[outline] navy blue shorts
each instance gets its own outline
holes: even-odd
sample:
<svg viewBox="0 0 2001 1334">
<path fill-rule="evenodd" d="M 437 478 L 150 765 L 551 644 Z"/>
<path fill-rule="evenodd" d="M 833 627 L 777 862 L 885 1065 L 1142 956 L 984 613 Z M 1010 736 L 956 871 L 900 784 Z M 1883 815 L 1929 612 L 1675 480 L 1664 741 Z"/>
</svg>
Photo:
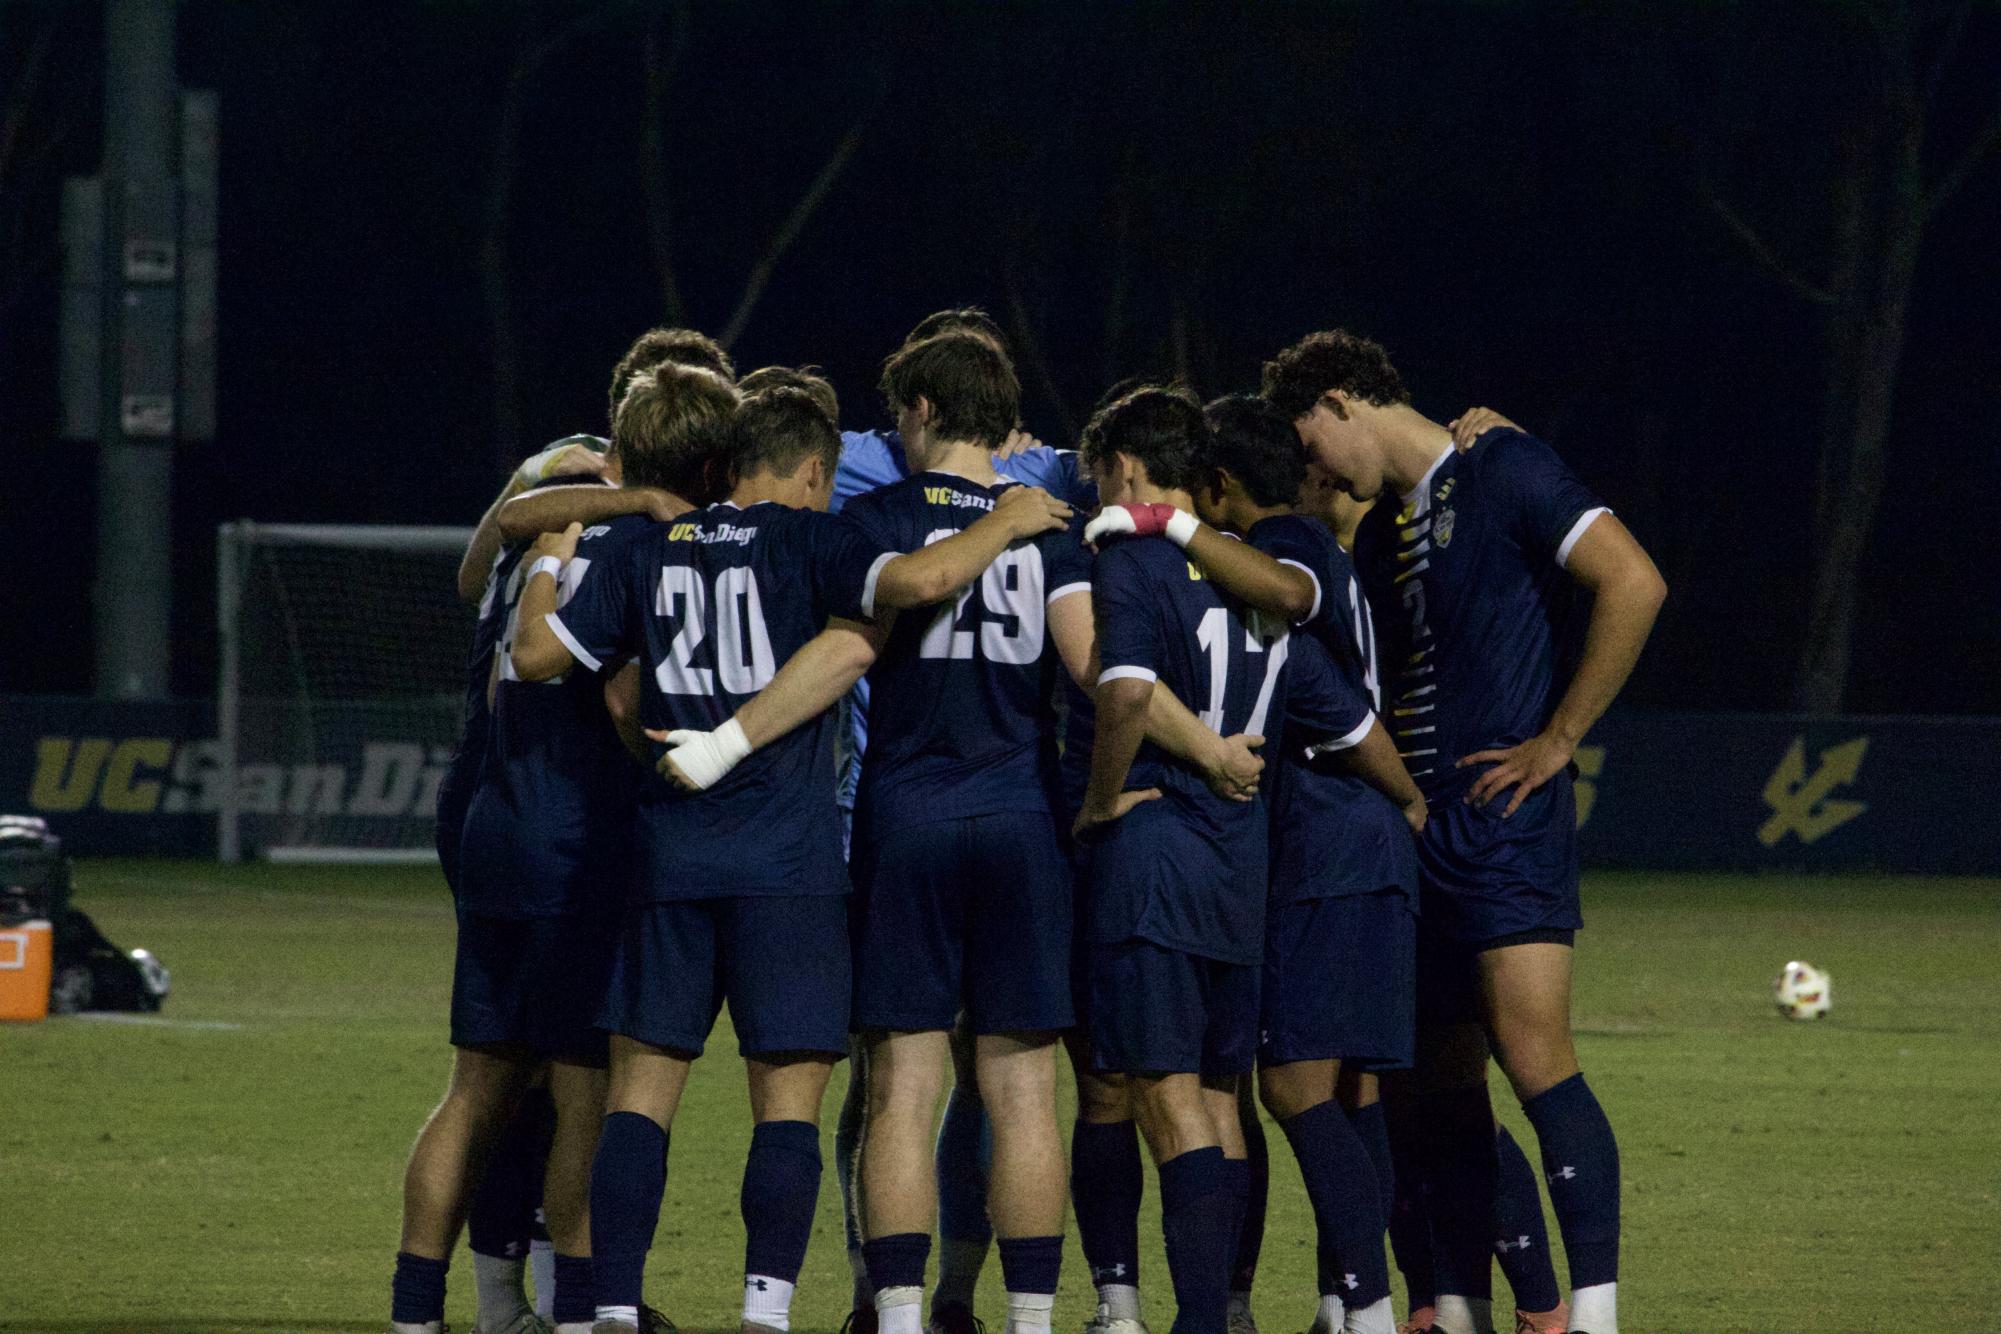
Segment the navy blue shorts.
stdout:
<svg viewBox="0 0 2001 1334">
<path fill-rule="evenodd" d="M 962 1009 L 975 1033 L 1058 1032 L 1074 1023 L 1070 964 L 1074 904 L 1071 874 L 1052 818 L 1047 812 L 1012 812 L 912 825 L 875 838 L 858 838 L 852 867 L 857 891 L 855 1025 L 862 1030 L 927 1031 L 951 1029 Z"/>
<path fill-rule="evenodd" d="M 650 903 L 626 910 L 601 1019 L 604 1029 L 657 1047 L 699 1056 L 725 1002 L 728 1006 L 742 1056 L 754 1057 L 793 1052 L 846 1053 L 851 983 L 847 897 L 836 895 L 750 896 Z"/>
<path fill-rule="evenodd" d="M 1315 899 L 1268 909 L 1262 982 L 1258 1062 L 1262 1066 L 1331 1058 L 1364 1070 L 1402 1069 L 1412 1063 L 1417 999 L 1416 966 L 1417 919 L 1402 891 L 1391 889 L 1369 894 Z"/>
<path fill-rule="evenodd" d="M 1577 930 L 1581 925 L 1575 802 L 1570 776 L 1562 772 L 1528 798 L 1513 816 L 1503 820 L 1507 794 L 1478 809 L 1457 799 L 1437 804 L 1416 844 L 1420 869 L 1421 913 L 1426 934 L 1478 951 L 1494 940 L 1536 930 Z"/>
<path fill-rule="evenodd" d="M 606 1056 L 606 1040 L 595 1024 L 617 940 L 612 924 L 591 915 L 518 919 L 463 913 L 459 917 L 451 1008 L 451 1040 L 454 1046 L 520 1045 L 543 1057 L 602 1066 Z"/>
<path fill-rule="evenodd" d="M 1110 945 L 1091 945 L 1091 1035 L 1093 1061 L 1099 1069 L 1116 1072 L 1185 1072 L 1211 1076 L 1236 1076 L 1252 1070 L 1257 1046 L 1260 969 L 1257 965 L 1230 964 L 1170 949 L 1139 938 Z"/>
</svg>

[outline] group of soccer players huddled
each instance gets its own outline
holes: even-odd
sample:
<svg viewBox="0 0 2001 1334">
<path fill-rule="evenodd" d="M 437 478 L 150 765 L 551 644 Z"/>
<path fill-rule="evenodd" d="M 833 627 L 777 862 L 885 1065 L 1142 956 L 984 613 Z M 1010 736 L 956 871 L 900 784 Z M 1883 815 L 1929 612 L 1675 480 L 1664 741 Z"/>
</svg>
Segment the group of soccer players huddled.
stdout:
<svg viewBox="0 0 2001 1334">
<path fill-rule="evenodd" d="M 1484 408 L 1442 425 L 1419 413 L 1381 346 L 1341 330 L 1311 334 L 1265 364 L 1260 390 L 1203 403 L 1181 385 L 1125 384 L 1108 393 L 1073 451 L 1047 448 L 1019 428 L 1019 385 L 1002 332 L 971 308 L 928 316 L 885 361 L 880 384 L 895 430 L 842 432 L 834 390 L 812 369 L 736 370 L 712 339 L 678 328 L 644 334 L 613 373 L 610 437 L 572 436 L 525 461 L 480 524 L 460 570 L 460 594 L 479 606 L 459 751 L 439 798 L 439 852 L 457 907 L 450 1086 L 412 1151 L 392 1294 L 397 1334 L 441 1330 L 448 1255 L 469 1226 L 483 1334 L 671 1329 L 641 1296 L 683 1088 L 725 1003 L 746 1069 L 753 1125 L 742 1173 L 745 1334 L 786 1331 L 821 1186 L 821 1102 L 836 1063 L 852 1060 L 835 1143 L 854 1280 L 853 1334 L 970 1334 L 982 1262 L 998 1250 L 1009 1334 L 1047 1334 L 1070 1205 L 1099 1300 L 1087 1334 L 1143 1334 L 1138 1264 L 1144 1147 L 1154 1162 L 1176 1334 L 1255 1334 L 1250 1305 L 1269 1179 L 1260 1101 L 1297 1159 L 1317 1229 L 1317 1333 L 1490 1332 L 1494 1259 L 1511 1283 L 1516 1334 L 1615 1334 L 1620 1162 L 1611 1126 L 1578 1067 L 1568 1026 L 1573 936 L 1581 924 L 1571 756 L 1632 671 L 1666 589 L 1644 550 L 1544 444 Z M 1489 1104 L 1488 1060 L 1498 1062 L 1532 1126 L 1570 1270 L 1567 1300 L 1555 1282 L 1536 1174 Z M 1074 1071 L 1078 1112 L 1066 1149 L 1057 1113 L 1057 1046 Z M 1405 1322 L 1393 1316 L 1386 1239 L 1410 1291 Z M 934 1227 L 941 1237 L 938 1287 L 923 1308 Z"/>
</svg>

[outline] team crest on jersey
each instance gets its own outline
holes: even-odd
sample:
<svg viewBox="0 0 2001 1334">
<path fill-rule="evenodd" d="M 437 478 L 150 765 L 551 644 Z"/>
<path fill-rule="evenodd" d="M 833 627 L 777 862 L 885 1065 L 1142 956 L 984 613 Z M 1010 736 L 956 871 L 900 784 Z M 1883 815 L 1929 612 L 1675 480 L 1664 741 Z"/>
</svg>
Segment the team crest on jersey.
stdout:
<svg viewBox="0 0 2001 1334">
<path fill-rule="evenodd" d="M 1433 532 L 1433 540 L 1436 547 L 1443 548 L 1449 544 L 1454 530 L 1455 512 L 1450 508 L 1439 509 L 1434 521 Z"/>
</svg>

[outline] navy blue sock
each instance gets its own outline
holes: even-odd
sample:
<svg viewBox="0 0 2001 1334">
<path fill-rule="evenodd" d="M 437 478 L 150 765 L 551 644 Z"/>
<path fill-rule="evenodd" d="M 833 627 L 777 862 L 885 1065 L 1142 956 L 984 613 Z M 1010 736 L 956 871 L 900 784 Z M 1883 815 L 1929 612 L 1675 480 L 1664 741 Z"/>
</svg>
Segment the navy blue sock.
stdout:
<svg viewBox="0 0 2001 1334">
<path fill-rule="evenodd" d="M 1512 1291 L 1516 1308 L 1539 1313 L 1553 1309 L 1560 1300 L 1536 1175 L 1518 1144 L 1504 1125 L 1496 1134 L 1498 1169 L 1495 1203 L 1495 1254 Z"/>
<path fill-rule="evenodd" d="M 986 1244 L 993 1236 L 987 1209 L 987 1179 L 992 1150 L 990 1126 L 981 1100 L 955 1086 L 947 1101 L 934 1150 L 934 1164 L 939 1206 L 939 1236 L 946 1241 Z"/>
<path fill-rule="evenodd" d="M 1269 1175 L 1269 1152 L 1261 1119 L 1249 1103 L 1241 1103 L 1240 1117 L 1246 1141 L 1247 1195 L 1234 1253 L 1230 1286 L 1233 1293 L 1249 1293 L 1252 1289 L 1260 1257 L 1268 1207 Z"/>
<path fill-rule="evenodd" d="M 1494 1123 L 1486 1086 L 1482 1085 L 1430 1094 L 1415 1100 L 1412 1110 L 1423 1130 L 1419 1143 L 1426 1202 L 1430 1218 L 1436 1290 L 1479 1300 L 1491 1299 L 1491 1243 L 1496 1169 Z"/>
<path fill-rule="evenodd" d="M 636 1307 L 642 1303 L 644 1262 L 656 1229 L 666 1181 L 666 1134 L 651 1119 L 638 1113 L 619 1111 L 606 1116 L 592 1167 L 590 1194 L 593 1279 L 598 1304 Z"/>
<path fill-rule="evenodd" d="M 1386 1221 L 1391 1217 L 1396 1197 L 1396 1175 L 1383 1104 L 1379 1101 L 1347 1112 L 1349 1121 L 1368 1154 L 1377 1182 L 1380 1207 Z"/>
<path fill-rule="evenodd" d="M 1054 1295 L 1058 1287 L 1063 1241 L 1061 1235 L 999 1239 L 998 1246 L 1005 1292 L 1013 1293 Z"/>
<path fill-rule="evenodd" d="M 1374 1174 L 1367 1151 L 1338 1104 L 1331 1099 L 1279 1122 L 1297 1158 L 1316 1221 L 1319 1293 L 1339 1296 L 1345 1304 L 1366 1308 L 1390 1294 L 1388 1267 L 1383 1244 L 1384 1224 Z"/>
<path fill-rule="evenodd" d="M 555 1270 L 555 1287 L 552 1316 L 556 1323 L 581 1323 L 594 1321 L 596 1306 L 593 1259 L 588 1256 L 574 1256 L 558 1253 L 554 1256 Z"/>
<path fill-rule="evenodd" d="M 1227 1203 L 1228 1234 L 1226 1256 L 1231 1269 L 1231 1291 L 1235 1291 L 1234 1272 L 1240 1252 L 1241 1240 L 1247 1219 L 1251 1187 L 1251 1173 L 1248 1159 L 1229 1159 L 1224 1160 L 1223 1177 Z"/>
<path fill-rule="evenodd" d="M 470 1250 L 480 1254 L 510 1260 L 526 1258 L 533 1237 L 547 1159 L 554 1130 L 554 1107 L 546 1088 L 530 1088 L 490 1150 L 481 1182 L 470 1203 L 467 1220 Z"/>
<path fill-rule="evenodd" d="M 743 1174 L 740 1202 L 746 1237 L 744 1273 L 796 1282 L 809 1241 L 822 1171 L 818 1129 L 813 1123 L 794 1120 L 756 1124 Z"/>
<path fill-rule="evenodd" d="M 1178 1306 L 1171 1334 L 1223 1334 L 1227 1324 L 1233 1210 L 1221 1148 L 1190 1150 L 1160 1164 L 1159 1172 L 1166 1257 Z"/>
<path fill-rule="evenodd" d="M 1565 1247 L 1572 1289 L 1616 1281 L 1620 1230 L 1620 1170 L 1618 1150 L 1608 1119 L 1580 1072 L 1524 1103 L 1523 1109 L 1538 1135 L 1545 1176 Z"/>
<path fill-rule="evenodd" d="M 862 1246 L 870 1284 L 880 1293 L 883 1289 L 895 1287 L 922 1287 L 932 1239 L 928 1233 L 902 1233 L 866 1240 Z"/>
<path fill-rule="evenodd" d="M 433 1259 L 399 1251 L 396 1256 L 392 1287 L 392 1322 L 421 1323 L 443 1320 L 448 1260 Z"/>
<path fill-rule="evenodd" d="M 1409 1305 L 1413 1310 L 1433 1304 L 1436 1292 L 1436 1278 L 1428 1200 L 1425 1193 L 1421 1147 L 1423 1128 L 1414 1124 L 1413 1109 L 1407 1100 L 1393 1105 L 1383 1102 L 1384 1122 L 1392 1159 L 1392 1204 L 1387 1216 L 1392 1255 L 1405 1283 Z"/>
<path fill-rule="evenodd" d="M 1144 1169 L 1135 1122 L 1128 1120 L 1106 1124 L 1078 1120 L 1073 1131 L 1071 1188 L 1080 1241 L 1095 1286 L 1110 1283 L 1137 1286 L 1139 1263 L 1138 1225 L 1144 1186 Z"/>
</svg>

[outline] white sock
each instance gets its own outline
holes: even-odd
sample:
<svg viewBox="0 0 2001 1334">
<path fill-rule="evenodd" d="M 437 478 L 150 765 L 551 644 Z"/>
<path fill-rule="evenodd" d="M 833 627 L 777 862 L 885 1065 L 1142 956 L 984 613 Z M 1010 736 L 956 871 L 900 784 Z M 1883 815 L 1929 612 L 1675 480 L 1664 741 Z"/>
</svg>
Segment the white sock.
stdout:
<svg viewBox="0 0 2001 1334">
<path fill-rule="evenodd" d="M 638 1308 L 634 1306 L 600 1305 L 596 1307 L 595 1322 L 604 1322 L 608 1321 L 630 1325 L 636 1329 L 639 1323 Z"/>
<path fill-rule="evenodd" d="M 924 1334 L 922 1315 L 923 1289 L 919 1286 L 910 1285 L 878 1289 L 875 1298 L 879 1324 L 879 1334 Z"/>
<path fill-rule="evenodd" d="M 391 1334 L 442 1334 L 443 1326 L 442 1321 L 418 1322 L 403 1322 L 391 1321 Z"/>
<path fill-rule="evenodd" d="M 594 1326 L 594 1321 L 584 1321 L 582 1322 L 562 1322 L 554 1325 L 555 1334 L 592 1334 Z"/>
<path fill-rule="evenodd" d="M 1316 1313 L 1308 1334 L 1333 1334 L 1342 1330 L 1345 1313 L 1345 1307 L 1339 1296 L 1331 1294 L 1322 1294 Z"/>
<path fill-rule="evenodd" d="M 1141 1309 L 1139 1290 L 1135 1285 L 1123 1284 L 1101 1284 L 1097 1288 L 1100 1304 L 1109 1320 L 1141 1320 Z"/>
<path fill-rule="evenodd" d="M 472 1252 L 472 1266 L 475 1280 L 478 1323 L 485 1328 L 499 1329 L 518 1318 L 529 1306 L 524 1287 L 526 1268 L 524 1261 Z"/>
<path fill-rule="evenodd" d="M 1487 1299 L 1474 1299 L 1454 1294 L 1439 1294 L 1436 1298 L 1435 1326 L 1447 1334 L 1495 1334 L 1491 1313 L 1491 1301 Z"/>
<path fill-rule="evenodd" d="M 1396 1334 L 1390 1299 L 1386 1297 L 1365 1308 L 1351 1308 L 1346 1310 L 1344 1323 L 1338 1327 L 1346 1334 Z"/>
<path fill-rule="evenodd" d="M 1251 1319 L 1251 1294 L 1247 1291 L 1232 1291 L 1229 1296 L 1227 1312 L 1228 1318 L 1235 1319 L 1240 1317 L 1246 1319 Z"/>
<path fill-rule="evenodd" d="M 783 1331 L 789 1330 L 789 1309 L 795 1287 L 794 1283 L 763 1275 L 750 1274 L 745 1276 L 742 1320 L 746 1323 L 752 1323 Z"/>
<path fill-rule="evenodd" d="M 555 1279 L 555 1254 L 552 1241 L 534 1239 L 531 1243 L 528 1265 L 530 1277 L 534 1291 L 534 1309 L 536 1314 L 546 1320 L 553 1318 Z"/>
<path fill-rule="evenodd" d="M 1617 1334 L 1616 1281 L 1572 1290 L 1571 1299 L 1571 1315 L 1569 1329 L 1573 1331 L 1586 1331 L 1590 1334 Z"/>
<path fill-rule="evenodd" d="M 1051 1330 L 1054 1294 L 1007 1292 L 1006 1297 L 1007 1316 L 1004 1334 L 1047 1334 Z"/>
</svg>

